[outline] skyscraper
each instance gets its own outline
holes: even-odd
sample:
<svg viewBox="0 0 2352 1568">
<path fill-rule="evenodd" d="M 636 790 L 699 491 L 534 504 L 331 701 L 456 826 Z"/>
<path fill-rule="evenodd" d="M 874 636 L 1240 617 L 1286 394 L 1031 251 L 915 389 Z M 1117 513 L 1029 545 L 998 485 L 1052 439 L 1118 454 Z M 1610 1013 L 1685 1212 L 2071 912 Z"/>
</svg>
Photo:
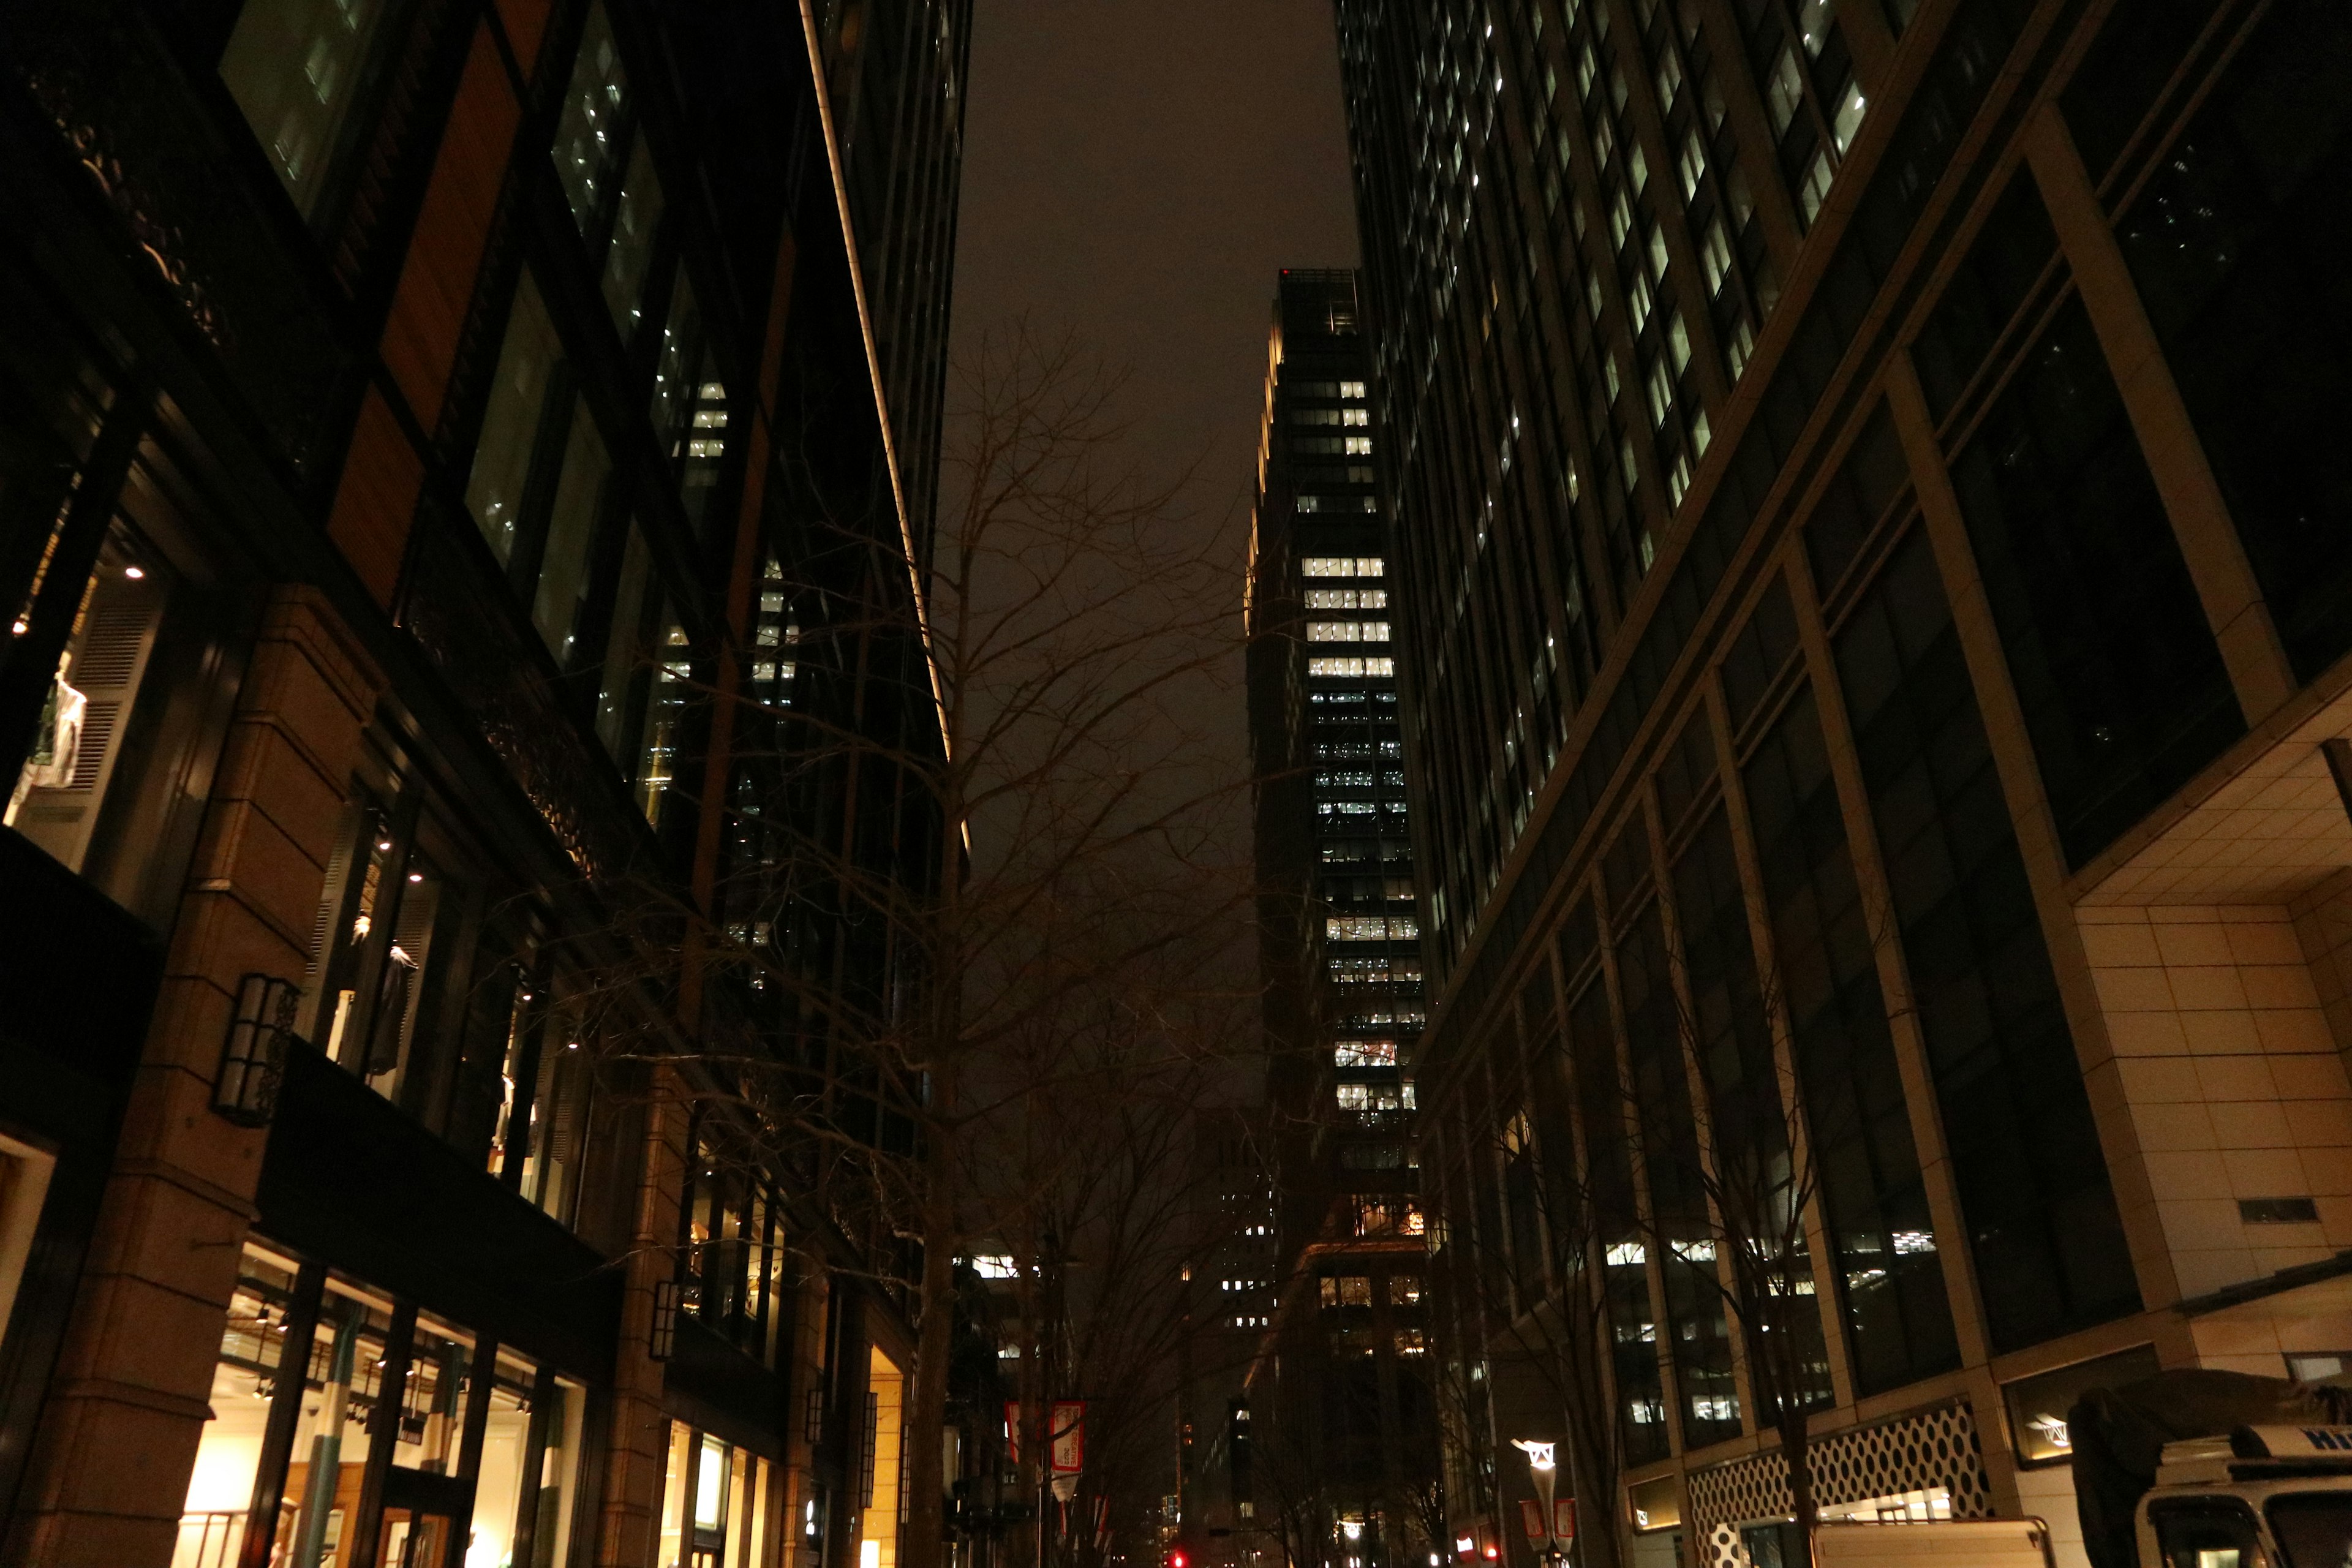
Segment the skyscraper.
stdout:
<svg viewBox="0 0 2352 1568">
<path fill-rule="evenodd" d="M 2352 78 L 2352 36 L 2326 5 L 1982 0 L 1339 0 L 1339 37 L 1364 245 L 1372 388 L 1392 500 L 1392 614 L 1426 917 L 1432 1019 L 1414 1064 L 1457 1355 L 1517 1406 L 1473 1405 L 1453 1477 L 1458 1534 L 1495 1539 L 1525 1474 L 1498 1445 L 1579 1415 L 1506 1364 L 1536 1302 L 1606 1301 L 1586 1517 L 1628 1531 L 1636 1562 L 1728 1561 L 1745 1534 L 1759 1552 L 1791 1503 L 1769 1447 L 1786 1400 L 1811 1411 L 1819 1500 L 1834 1512 L 2042 1512 L 2072 1533 L 2063 1415 L 2072 1391 L 2168 1365 L 2306 1373 L 2321 1339 L 2352 1332 L 2306 1275 L 2352 1240 L 2352 1119 L 2338 927 L 2352 837 L 2343 791 L 2352 597 L 2339 442 L 2320 428 L 2352 376 L 2329 275 L 2351 126 L 2337 108 Z M 1774 1395 L 1728 1265 L 1720 1187 L 1743 1168 L 1796 1218 L 1780 1250 L 1814 1306 Z"/>
<path fill-rule="evenodd" d="M 1351 1552 L 1391 1565 L 1427 1549 L 1432 1534 L 1411 1503 L 1432 1449 L 1420 1310 L 1423 1239 L 1411 1082 L 1402 1068 L 1423 1020 L 1422 971 L 1390 616 L 1393 582 L 1374 465 L 1381 433 L 1372 418 L 1355 273 L 1288 270 L 1279 281 L 1270 345 L 1247 591 L 1249 682 L 1271 1112 L 1280 1198 L 1274 1299 L 1255 1303 L 1269 1331 L 1249 1383 L 1260 1486 L 1297 1499 L 1309 1489 L 1353 1529 Z"/>
<path fill-rule="evenodd" d="M 747 1568 L 894 1562 L 901 1497 L 894 1437 L 913 1333 L 887 1285 L 904 1253 L 845 1238 L 797 1159 L 725 1103 L 741 1080 L 703 1047 L 724 1025 L 730 1061 L 785 1061 L 827 1088 L 855 1075 L 856 1043 L 784 1020 L 738 974 L 650 987 L 625 906 L 653 901 L 719 929 L 723 852 L 779 826 L 738 811 L 745 768 L 803 718 L 919 750 L 935 728 L 913 604 L 937 434 L 969 6 L 953 0 L 667 7 L 624 0 L 234 0 L 189 9 L 131 0 L 34 0 L 0 22 L 0 1558 L 48 1564 L 486 1563 Z M 870 994 L 890 984 L 836 900 L 804 883 L 783 948 Z M 762 794 L 804 839 L 879 838 L 840 773 L 813 765 L 804 802 Z"/>
</svg>

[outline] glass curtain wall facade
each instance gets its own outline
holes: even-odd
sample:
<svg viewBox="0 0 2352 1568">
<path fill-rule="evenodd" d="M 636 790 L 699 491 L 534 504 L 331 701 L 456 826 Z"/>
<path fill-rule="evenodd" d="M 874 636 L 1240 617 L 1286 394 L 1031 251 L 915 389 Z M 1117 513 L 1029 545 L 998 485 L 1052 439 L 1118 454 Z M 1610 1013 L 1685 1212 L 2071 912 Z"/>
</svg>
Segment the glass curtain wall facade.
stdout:
<svg viewBox="0 0 2352 1568">
<path fill-rule="evenodd" d="M 2069 1482 L 2043 1440 L 2004 1416 L 2021 1383 L 2115 1354 L 2285 1375 L 2305 1336 L 2352 1331 L 2297 1289 L 2352 1234 L 2340 936 L 2348 689 L 2338 445 L 2294 436 L 2336 400 L 2343 311 L 2325 263 L 2347 128 L 2334 100 L 2352 74 L 2352 36 L 2326 6 L 1741 0 L 1339 0 L 1396 594 L 1393 607 L 1433 1015 L 1418 1066 L 1424 1142 L 1474 1363 L 1548 1292 L 1595 1290 L 1610 1302 L 1609 1399 L 1622 1415 L 1608 1519 L 1643 1563 L 1769 1532 L 1787 1494 L 1738 1445 L 1773 1437 L 1723 1251 L 1740 1228 L 1714 1199 L 1727 1173 L 1775 1197 L 1806 1311 L 1777 1386 L 1853 1458 L 1824 1506 L 2041 1513 L 2061 1521 L 2061 1562 L 2077 1562 Z M 1575 1183 L 1594 1235 L 1507 1196 L 1527 1145 Z M 1929 1476 L 1876 1458 L 1939 1422 L 1969 1452 Z M 1493 1484 L 1451 1502 L 1466 1539 L 1513 1506 Z M 1486 1432 L 1460 1473 L 1496 1476 Z"/>
</svg>

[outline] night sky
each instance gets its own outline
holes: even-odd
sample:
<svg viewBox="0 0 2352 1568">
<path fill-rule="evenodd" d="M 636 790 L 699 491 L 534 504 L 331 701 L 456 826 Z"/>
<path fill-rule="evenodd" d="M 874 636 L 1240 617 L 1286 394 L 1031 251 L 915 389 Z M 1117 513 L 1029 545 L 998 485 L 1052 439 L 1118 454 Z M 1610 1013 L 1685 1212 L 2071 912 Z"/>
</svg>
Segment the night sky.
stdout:
<svg viewBox="0 0 2352 1568">
<path fill-rule="evenodd" d="M 1042 325 L 1072 327 L 1134 374 L 1125 411 L 1136 426 L 1137 459 L 1169 474 L 1198 459 L 1193 508 L 1204 528 L 1248 509 L 1273 292 L 1281 268 L 1353 266 L 1356 247 L 1330 0 L 976 0 L 952 330 L 959 349 L 1023 310 Z M 1238 686 L 1201 701 L 1236 773 L 1247 767 L 1244 707 Z M 1243 567 L 1240 529 L 1231 529 L 1236 636 Z M 1235 811 L 1234 855 L 1248 855 L 1246 815 Z"/>
</svg>

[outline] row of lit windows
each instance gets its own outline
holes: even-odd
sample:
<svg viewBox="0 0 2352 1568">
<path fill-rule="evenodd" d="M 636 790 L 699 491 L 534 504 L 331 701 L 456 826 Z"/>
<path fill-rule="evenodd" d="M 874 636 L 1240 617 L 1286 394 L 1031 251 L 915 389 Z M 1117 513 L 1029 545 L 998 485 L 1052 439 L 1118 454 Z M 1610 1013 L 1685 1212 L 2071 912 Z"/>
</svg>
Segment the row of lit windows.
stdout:
<svg viewBox="0 0 2352 1568">
<path fill-rule="evenodd" d="M 1308 609 L 1379 609 L 1387 607 L 1387 594 L 1384 588 L 1346 589 L 1319 588 L 1307 590 L 1306 594 L 1306 605 Z"/>
<path fill-rule="evenodd" d="M 1333 941 L 1401 941 L 1418 940 L 1417 921 L 1408 918 L 1353 915 L 1327 917 L 1327 939 Z"/>
<path fill-rule="evenodd" d="M 1325 1276 L 1318 1282 L 1321 1305 L 1328 1307 L 1370 1306 L 1374 1299 L 1371 1279 L 1364 1276 Z M 1423 1300 L 1423 1281 L 1417 1275 L 1393 1274 L 1388 1278 L 1388 1300 L 1391 1305 L 1416 1305 Z"/>
<path fill-rule="evenodd" d="M 1309 660 L 1309 677 L 1339 679 L 1353 678 L 1392 678 L 1395 674 L 1392 658 L 1316 658 Z"/>
<path fill-rule="evenodd" d="M 1384 621 L 1351 621 L 1324 620 L 1308 622 L 1307 628 L 1307 639 L 1310 642 L 1385 642 L 1391 640 L 1391 623 Z"/>
<path fill-rule="evenodd" d="M 1380 577 L 1384 575 L 1384 559 L 1380 557 L 1307 557 L 1303 560 L 1301 570 L 1304 576 L 1318 578 Z"/>
</svg>

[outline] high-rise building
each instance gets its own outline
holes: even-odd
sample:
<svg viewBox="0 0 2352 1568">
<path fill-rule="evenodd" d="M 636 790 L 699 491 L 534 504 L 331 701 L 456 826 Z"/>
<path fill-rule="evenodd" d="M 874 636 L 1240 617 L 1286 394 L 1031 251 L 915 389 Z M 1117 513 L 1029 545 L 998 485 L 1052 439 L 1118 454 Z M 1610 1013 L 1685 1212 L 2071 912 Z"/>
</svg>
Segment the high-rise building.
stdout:
<svg viewBox="0 0 2352 1568">
<path fill-rule="evenodd" d="M 1720 1206 L 1695 1196 L 1744 1160 L 1801 1215 L 1808 1344 L 1783 1390 L 1809 1410 L 1819 1501 L 1833 1513 L 2043 1513 L 2077 1564 L 2063 1415 L 2073 1391 L 2168 1367 L 2333 1371 L 2352 1321 L 2336 1298 L 2352 1235 L 2352 1014 L 2345 1007 L 2352 542 L 2332 417 L 2352 377 L 2335 265 L 2352 142 L 2352 36 L 2339 9 L 2310 0 L 1338 0 L 1339 30 L 1363 237 L 1373 400 L 1391 505 L 1391 595 L 1425 918 L 1431 1020 L 1413 1062 L 1461 1382 L 1493 1387 L 1467 1404 L 1451 1485 L 1459 1538 L 1519 1544 L 1527 1469 L 1501 1444 L 1575 1423 L 1507 1351 L 1543 1302 L 1605 1301 L 1606 1485 L 1582 1500 L 1587 1527 L 1626 1531 L 1636 1563 L 1732 1563 L 1791 1508 L 1752 1345 L 1742 1348 Z"/>
<path fill-rule="evenodd" d="M 1374 463 L 1381 434 L 1372 416 L 1354 272 L 1291 270 L 1281 275 L 1271 336 L 1247 588 L 1249 705 L 1255 777 L 1269 1105 L 1279 1198 L 1274 1290 L 1256 1309 L 1269 1329 L 1248 1387 L 1260 1502 L 1311 1496 L 1349 1527 L 1346 1552 L 1393 1567 L 1433 1540 L 1412 1503 L 1433 1448 L 1420 1310 L 1423 1240 L 1412 1082 L 1402 1068 L 1422 1027 L 1424 1003 L 1391 621 L 1394 585 Z"/>
<path fill-rule="evenodd" d="M 869 870 L 895 864 L 856 795 L 889 788 L 812 764 L 804 799 L 742 785 L 806 716 L 919 751 L 931 716 L 912 610 L 937 436 L 969 5 L 954 0 L 668 7 L 630 0 L 35 0 L 0 14 L 0 1558 L 66 1568 L 381 1563 L 889 1568 L 899 1542 L 898 1413 L 912 1348 L 903 1248 L 844 1232 L 797 1159 L 742 1113 L 730 1061 L 783 1059 L 824 1094 L 856 1075 L 856 1039 L 826 1039 L 729 973 L 678 976 L 626 911 L 656 904 L 880 995 L 895 984 L 840 900 L 803 879 L 789 933 L 723 902 L 779 812 Z M 849 1136 L 888 1136 L 888 1118 L 843 1116 Z"/>
</svg>

